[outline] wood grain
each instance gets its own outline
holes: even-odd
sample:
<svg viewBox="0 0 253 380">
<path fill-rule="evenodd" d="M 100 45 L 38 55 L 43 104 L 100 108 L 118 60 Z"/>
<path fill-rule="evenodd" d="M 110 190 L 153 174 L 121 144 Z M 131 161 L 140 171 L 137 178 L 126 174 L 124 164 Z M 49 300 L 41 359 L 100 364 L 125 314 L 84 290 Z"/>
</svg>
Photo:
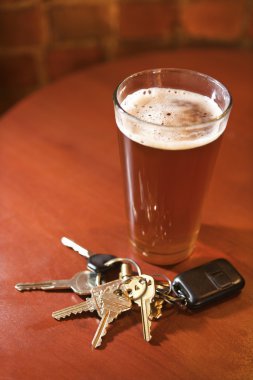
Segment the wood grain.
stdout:
<svg viewBox="0 0 253 380">
<path fill-rule="evenodd" d="M 21 102 L 0 120 L 0 203 L 1 293 L 2 307 L 0 316 L 1 326 L 1 379 L 123 379 L 133 378 L 146 379 L 196 379 L 251 380 L 253 375 L 253 203 L 252 190 L 253 138 L 252 121 L 253 53 L 235 50 L 199 50 L 190 49 L 164 53 L 152 53 L 124 59 L 78 72 L 44 88 Z M 127 237 L 116 133 L 112 102 L 112 93 L 117 83 L 130 73 L 147 68 L 168 66 L 193 69 L 212 75 L 227 85 L 233 95 L 234 105 L 203 214 L 203 223 L 197 247 L 191 258 L 175 266 L 162 268 L 139 262 L 144 273 L 164 273 L 171 277 L 183 270 L 215 258 L 224 257 L 230 260 L 246 279 L 246 286 L 239 296 L 203 311 L 191 314 L 169 309 L 161 320 L 152 324 L 152 342 L 147 344 L 142 337 L 141 316 L 139 311 L 126 312 L 111 325 L 100 349 L 93 351 L 90 344 L 98 324 L 95 313 L 57 323 L 51 316 L 51 312 L 80 301 L 80 297 L 70 292 L 26 292 L 22 294 L 13 289 L 16 282 L 66 278 L 85 268 L 85 259 L 60 245 L 60 239 L 64 234 L 93 251 L 111 253 L 117 256 L 135 258 Z"/>
</svg>

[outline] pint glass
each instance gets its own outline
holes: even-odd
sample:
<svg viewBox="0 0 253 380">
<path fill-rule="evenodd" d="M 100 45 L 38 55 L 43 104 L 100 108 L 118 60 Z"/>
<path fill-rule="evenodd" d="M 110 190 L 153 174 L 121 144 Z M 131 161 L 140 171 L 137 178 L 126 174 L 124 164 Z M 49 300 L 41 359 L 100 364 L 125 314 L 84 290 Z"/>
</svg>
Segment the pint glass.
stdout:
<svg viewBox="0 0 253 380">
<path fill-rule="evenodd" d="M 114 105 L 123 175 L 130 240 L 138 256 L 148 262 L 161 265 L 178 263 L 188 257 L 193 251 L 200 227 L 201 211 L 224 131 L 226 127 L 232 103 L 231 97 L 225 86 L 213 78 L 197 72 L 180 69 L 154 69 L 133 74 L 124 80 L 116 89 L 114 95 Z"/>
</svg>

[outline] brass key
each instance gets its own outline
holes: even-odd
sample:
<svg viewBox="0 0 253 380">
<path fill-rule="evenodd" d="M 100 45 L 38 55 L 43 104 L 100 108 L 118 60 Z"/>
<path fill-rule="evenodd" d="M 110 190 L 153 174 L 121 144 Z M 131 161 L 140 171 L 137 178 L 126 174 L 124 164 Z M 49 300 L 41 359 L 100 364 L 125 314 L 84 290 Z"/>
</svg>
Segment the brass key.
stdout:
<svg viewBox="0 0 253 380">
<path fill-rule="evenodd" d="M 155 296 L 155 282 L 152 276 L 144 274 L 140 276 L 132 277 L 128 283 L 126 284 L 129 295 L 133 300 L 141 309 L 142 318 L 143 334 L 145 341 L 150 341 L 151 337 L 151 319 L 152 313 L 151 308 L 151 304 Z"/>
<path fill-rule="evenodd" d="M 59 320 L 68 316 L 79 313 L 87 311 L 91 311 L 91 312 L 96 310 L 101 319 L 100 323 L 94 337 L 92 341 L 92 346 L 96 348 L 101 345 L 102 338 L 106 333 L 108 325 L 121 313 L 128 310 L 132 307 L 132 303 L 128 296 L 125 293 L 125 289 L 122 280 L 116 280 L 96 287 L 91 290 L 91 297 L 84 302 L 68 307 L 52 313 L 52 315 L 55 319 Z"/>
</svg>

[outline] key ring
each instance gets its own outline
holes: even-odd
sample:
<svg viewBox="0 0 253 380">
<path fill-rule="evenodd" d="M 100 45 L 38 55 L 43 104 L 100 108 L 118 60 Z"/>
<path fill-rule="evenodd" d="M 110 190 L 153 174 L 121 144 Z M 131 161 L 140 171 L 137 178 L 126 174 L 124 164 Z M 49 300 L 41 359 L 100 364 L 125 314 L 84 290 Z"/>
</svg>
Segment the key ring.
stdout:
<svg viewBox="0 0 253 380">
<path fill-rule="evenodd" d="M 98 286 L 102 284 L 101 279 L 102 278 L 101 273 L 97 273 L 96 276 L 96 286 Z"/>
<path fill-rule="evenodd" d="M 176 305 L 184 309 L 186 308 L 187 304 L 186 298 L 180 295 L 174 296 L 176 295 L 171 295 L 165 288 L 161 289 L 157 288 L 156 291 L 158 295 L 160 295 L 165 302 L 174 305 Z M 173 290 L 173 287 L 171 287 L 171 290 Z"/>
<path fill-rule="evenodd" d="M 157 285 L 162 287 L 162 289 L 166 289 L 166 292 L 171 293 L 172 289 L 172 283 L 171 281 L 166 275 L 162 274 L 152 274 L 152 277 L 161 277 L 165 279 L 167 283 L 168 284 L 166 284 L 161 281 L 156 281 L 156 283 Z"/>
<path fill-rule="evenodd" d="M 134 260 L 127 258 L 114 258 L 116 259 L 112 259 L 108 261 L 103 265 L 108 266 L 110 266 L 118 262 L 126 263 L 130 263 L 135 266 L 135 270 L 136 269 L 139 276 L 141 276 L 141 270 L 139 266 Z"/>
</svg>

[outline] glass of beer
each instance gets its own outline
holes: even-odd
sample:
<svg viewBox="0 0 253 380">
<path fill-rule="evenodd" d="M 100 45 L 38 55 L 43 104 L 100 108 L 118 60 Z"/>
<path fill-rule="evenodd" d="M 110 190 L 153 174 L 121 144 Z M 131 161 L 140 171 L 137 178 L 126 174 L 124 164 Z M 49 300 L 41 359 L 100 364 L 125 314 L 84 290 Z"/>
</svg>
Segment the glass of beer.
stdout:
<svg viewBox="0 0 253 380">
<path fill-rule="evenodd" d="M 123 175 L 130 240 L 138 256 L 148 262 L 160 265 L 177 263 L 187 258 L 193 251 L 200 227 L 201 213 L 204 199 L 211 177 L 224 131 L 226 127 L 232 104 L 231 96 L 225 86 L 215 79 L 204 74 L 188 70 L 163 68 L 143 71 L 129 76 L 116 88 L 114 95 L 114 105 Z"/>
</svg>

